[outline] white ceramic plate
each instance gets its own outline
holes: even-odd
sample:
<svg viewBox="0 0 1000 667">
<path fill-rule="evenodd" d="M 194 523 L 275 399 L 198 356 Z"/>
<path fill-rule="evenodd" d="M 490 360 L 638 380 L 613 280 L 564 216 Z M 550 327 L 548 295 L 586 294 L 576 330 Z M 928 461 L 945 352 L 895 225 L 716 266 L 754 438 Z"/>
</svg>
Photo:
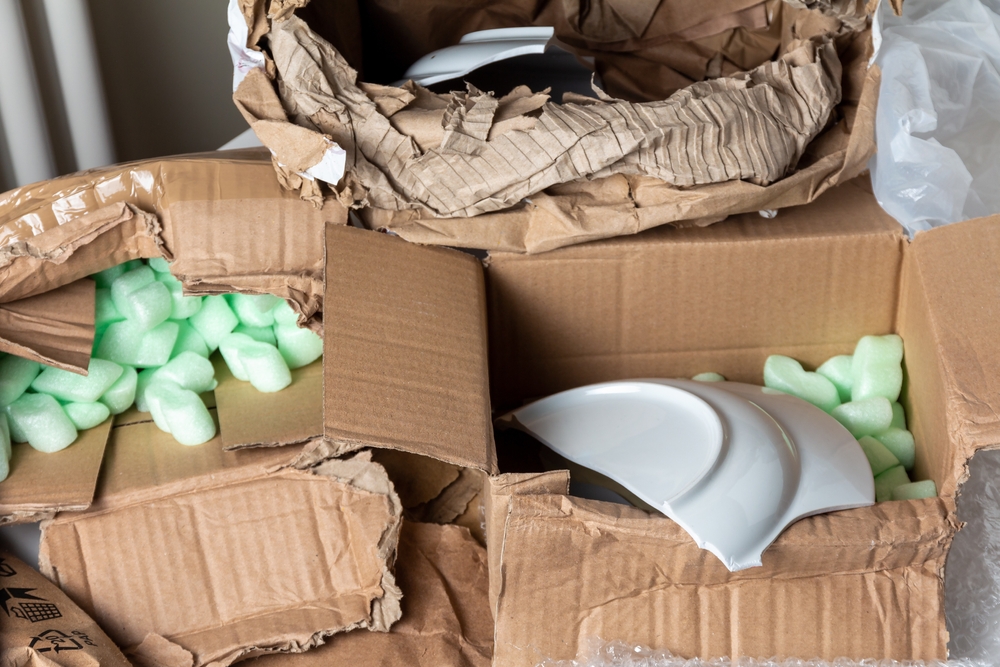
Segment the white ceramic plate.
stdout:
<svg viewBox="0 0 1000 667">
<path fill-rule="evenodd" d="M 787 526 L 802 517 L 823 512 L 871 505 L 874 501 L 874 485 L 870 467 L 860 445 L 842 425 L 821 410 L 800 399 L 758 386 L 727 382 L 707 383 L 685 380 L 653 379 L 604 383 L 574 389 L 545 398 L 499 418 L 500 423 L 526 431 L 566 459 L 609 477 L 680 524 L 701 547 L 712 552 L 732 571 L 760 565 L 762 553 Z"/>
</svg>

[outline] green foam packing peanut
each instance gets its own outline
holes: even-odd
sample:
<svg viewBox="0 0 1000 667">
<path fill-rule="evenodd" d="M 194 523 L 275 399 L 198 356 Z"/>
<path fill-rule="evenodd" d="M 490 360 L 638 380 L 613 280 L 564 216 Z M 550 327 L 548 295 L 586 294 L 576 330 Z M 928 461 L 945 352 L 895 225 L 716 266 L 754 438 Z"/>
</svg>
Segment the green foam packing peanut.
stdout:
<svg viewBox="0 0 1000 667">
<path fill-rule="evenodd" d="M 219 350 L 230 371 L 235 378 L 242 381 L 248 381 L 249 377 L 240 359 L 241 352 L 256 342 L 248 335 L 234 332 L 225 337 L 220 343 Z"/>
<path fill-rule="evenodd" d="M 323 342 L 322 338 L 310 330 L 294 326 L 275 324 L 274 329 L 278 349 L 287 366 L 292 369 L 303 367 L 311 363 L 323 355 Z"/>
<path fill-rule="evenodd" d="M 193 352 L 207 359 L 211 353 L 201 334 L 196 331 L 187 321 L 178 322 L 178 335 L 174 346 L 170 355 L 173 358 L 186 351 Z"/>
<path fill-rule="evenodd" d="M 154 423 L 162 430 L 171 434 L 180 444 L 191 446 L 202 444 L 212 439 L 216 432 L 215 423 L 206 406 L 195 392 L 182 388 L 170 381 L 154 381 L 146 390 L 147 398 Z"/>
<path fill-rule="evenodd" d="M 17 433 L 36 450 L 47 453 L 53 453 L 66 448 L 76 440 L 77 430 L 59 403 L 51 395 L 26 393 L 6 408 L 10 424 Z"/>
<path fill-rule="evenodd" d="M 122 367 L 116 363 L 98 358 L 91 358 L 88 368 L 88 375 L 84 376 L 54 367 L 47 367 L 36 377 L 31 386 L 36 392 L 49 394 L 60 401 L 90 403 L 95 402 L 116 382 L 123 373 Z"/>
<path fill-rule="evenodd" d="M 830 414 L 848 429 L 855 438 L 875 434 L 888 428 L 892 418 L 892 410 L 890 402 L 885 397 L 875 397 L 866 399 L 848 402 L 834 408 Z"/>
<path fill-rule="evenodd" d="M 841 403 L 851 401 L 852 377 L 851 369 L 853 356 L 849 355 L 839 355 L 829 359 L 818 368 L 816 372 L 831 381 L 837 389 Z"/>
<path fill-rule="evenodd" d="M 891 500 L 912 500 L 937 497 L 937 492 L 935 482 L 931 479 L 899 485 L 893 489 L 891 495 Z"/>
<path fill-rule="evenodd" d="M 895 455 L 880 442 L 870 436 L 862 436 L 858 441 L 868 460 L 872 471 L 872 474 L 876 476 L 881 473 L 890 468 L 900 465 L 900 462 Z"/>
<path fill-rule="evenodd" d="M 209 360 L 193 352 L 185 351 L 172 359 L 166 364 L 155 371 L 152 376 L 152 382 L 158 382 L 162 380 L 168 380 L 183 388 L 200 394 L 207 391 L 214 390 L 217 385 L 214 376 L 214 367 Z"/>
<path fill-rule="evenodd" d="M 171 300 L 171 310 L 168 319 L 176 321 L 187 320 L 195 314 L 201 309 L 203 301 L 203 297 L 199 296 L 184 296 L 182 283 L 168 273 L 157 274 L 157 280 L 163 284 L 168 290 Z"/>
<path fill-rule="evenodd" d="M 915 462 L 915 444 L 913 436 L 908 430 L 896 428 L 891 427 L 872 436 L 879 441 L 896 456 L 900 463 L 907 471 L 912 470 Z"/>
<path fill-rule="evenodd" d="M 234 329 L 233 333 L 246 335 L 259 342 L 265 343 L 277 346 L 277 341 L 273 326 L 259 327 L 252 327 L 241 324 Z"/>
<path fill-rule="evenodd" d="M 241 324 L 250 327 L 266 327 L 274 324 L 274 315 L 273 311 L 269 309 L 261 310 L 258 305 L 261 301 L 252 295 L 237 294 L 230 295 L 229 303 L 237 316 Z M 269 303 L 269 300 L 262 303 Z M 273 307 L 274 302 L 270 302 Z"/>
<path fill-rule="evenodd" d="M 906 422 L 905 411 L 902 405 L 897 402 L 892 403 L 893 417 L 890 427 L 894 428 L 903 429 L 907 429 Z"/>
<path fill-rule="evenodd" d="M 155 273 L 147 266 L 143 266 L 118 277 L 111 286 L 111 293 L 115 306 L 122 315 L 143 330 L 149 330 L 167 320 L 170 315 L 172 304 L 170 293 L 166 286 L 155 279 Z"/>
<path fill-rule="evenodd" d="M 128 266 L 124 263 L 105 270 L 101 271 L 90 276 L 96 283 L 98 288 L 110 288 L 113 282 L 119 277 L 128 271 Z"/>
<path fill-rule="evenodd" d="M 110 414 L 117 415 L 122 413 L 132 406 L 135 401 L 137 385 L 137 371 L 130 366 L 124 366 L 121 376 L 104 393 L 99 399 L 109 410 Z"/>
<path fill-rule="evenodd" d="M 99 329 L 104 328 L 111 323 L 124 320 L 125 318 L 117 309 L 111 296 L 110 289 L 104 288 L 98 288 L 95 292 L 95 329 Z"/>
<path fill-rule="evenodd" d="M 12 355 L 0 354 L 0 407 L 9 405 L 19 398 L 28 388 L 42 369 L 42 365 L 37 362 Z"/>
<path fill-rule="evenodd" d="M 138 373 L 137 378 L 137 383 L 135 403 L 136 409 L 141 412 L 146 413 L 150 412 L 149 406 L 146 400 L 146 391 L 150 384 L 157 369 L 151 368 Z"/>
<path fill-rule="evenodd" d="M 282 301 L 273 308 L 274 317 L 276 323 L 280 324 L 297 326 L 298 322 L 298 315 L 287 302 Z"/>
<path fill-rule="evenodd" d="M 108 407 L 102 403 L 97 402 L 87 403 L 71 402 L 62 407 L 78 431 L 86 430 L 93 428 L 102 423 L 110 416 L 110 411 Z"/>
<path fill-rule="evenodd" d="M 879 396 L 886 397 L 891 403 L 898 399 L 902 384 L 902 373 L 903 343 L 899 335 L 891 334 L 883 336 L 865 336 L 858 343 L 853 356 L 852 365 L 852 400 L 859 400 Z"/>
<path fill-rule="evenodd" d="M 252 386 L 262 393 L 271 393 L 279 391 L 290 385 L 292 380 L 289 369 L 278 349 L 273 346 L 253 341 L 253 344 L 239 350 L 239 359 Z"/>
<path fill-rule="evenodd" d="M 699 373 L 691 378 L 696 381 L 707 382 L 716 382 L 725 381 L 725 377 L 720 374 L 712 372 L 707 372 L 703 373 Z"/>
<path fill-rule="evenodd" d="M 144 331 L 127 319 L 126 321 L 111 324 L 101 339 L 96 356 L 118 363 L 142 368 L 157 367 L 167 363 L 177 339 L 179 328 L 176 322 L 167 321 L 148 331 Z"/>
<path fill-rule="evenodd" d="M 892 496 L 892 491 L 899 486 L 910 483 L 910 479 L 903 467 L 900 465 L 891 468 L 875 476 L 874 481 L 877 502 L 881 502 L 891 500 Z"/>
<path fill-rule="evenodd" d="M 772 355 L 767 358 L 764 367 L 764 386 L 796 396 L 828 412 L 840 405 L 840 399 L 836 388 L 830 380 L 814 372 L 808 372 L 804 370 L 799 362 L 786 356 L 780 355 Z"/>
<path fill-rule="evenodd" d="M 155 257 L 148 260 L 149 267 L 154 271 L 158 273 L 170 273 L 170 263 L 162 257 Z"/>
<path fill-rule="evenodd" d="M 203 298 L 201 309 L 189 319 L 190 324 L 199 332 L 211 351 L 217 350 L 222 339 L 233 331 L 240 322 L 228 305 L 226 299 L 219 294 Z"/>
</svg>

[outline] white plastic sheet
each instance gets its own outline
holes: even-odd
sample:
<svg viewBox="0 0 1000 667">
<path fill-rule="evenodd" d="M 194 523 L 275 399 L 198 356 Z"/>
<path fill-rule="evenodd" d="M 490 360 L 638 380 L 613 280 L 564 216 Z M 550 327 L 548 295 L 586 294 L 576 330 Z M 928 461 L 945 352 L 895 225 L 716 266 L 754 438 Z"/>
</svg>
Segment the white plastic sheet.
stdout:
<svg viewBox="0 0 1000 667">
<path fill-rule="evenodd" d="M 880 204 L 912 233 L 971 218 L 1000 213 L 1000 0 L 905 0 L 903 17 L 895 17 L 886 2 L 881 3 L 875 22 L 877 54 L 874 61 L 883 69 L 876 125 L 878 151 L 870 163 L 875 193 Z"/>
</svg>

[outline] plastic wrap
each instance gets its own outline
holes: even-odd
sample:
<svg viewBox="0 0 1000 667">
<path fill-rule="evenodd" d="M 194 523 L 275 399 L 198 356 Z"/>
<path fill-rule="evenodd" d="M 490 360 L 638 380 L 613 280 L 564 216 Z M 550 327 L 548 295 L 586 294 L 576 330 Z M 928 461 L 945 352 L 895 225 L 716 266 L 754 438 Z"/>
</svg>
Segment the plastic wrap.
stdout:
<svg viewBox="0 0 1000 667">
<path fill-rule="evenodd" d="M 946 616 L 950 635 L 949 650 L 950 656 L 983 660 L 986 664 L 1000 666 L 1000 451 L 979 451 L 970 461 L 970 478 L 961 488 L 958 498 L 958 518 L 966 524 L 956 535 L 946 565 L 945 576 Z"/>
<path fill-rule="evenodd" d="M 876 62 L 881 68 L 882 76 L 876 122 L 877 153 L 870 162 L 875 194 L 883 208 L 913 233 L 941 225 L 1000 212 L 1000 188 L 995 187 L 1000 168 L 1000 0 L 907 0 L 902 18 L 894 16 L 884 1 L 878 11 L 875 30 Z"/>
<path fill-rule="evenodd" d="M 735 661 L 725 658 L 708 660 L 679 658 L 668 651 L 655 651 L 643 646 L 619 642 L 606 643 L 598 639 L 593 639 L 579 658 L 572 660 L 557 661 L 549 660 L 540 661 L 539 667 L 978 667 L 990 664 L 968 660 L 928 661 L 858 660 L 840 658 L 831 661 L 791 659 L 756 659 L 742 658 Z"/>
</svg>

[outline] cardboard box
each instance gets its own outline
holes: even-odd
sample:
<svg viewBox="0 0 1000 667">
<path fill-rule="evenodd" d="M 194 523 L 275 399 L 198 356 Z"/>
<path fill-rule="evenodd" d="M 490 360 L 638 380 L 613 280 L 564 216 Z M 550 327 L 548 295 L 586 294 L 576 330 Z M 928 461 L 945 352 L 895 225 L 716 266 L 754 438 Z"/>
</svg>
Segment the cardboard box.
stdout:
<svg viewBox="0 0 1000 667">
<path fill-rule="evenodd" d="M 710 224 L 736 213 L 800 205 L 861 173 L 874 150 L 874 117 L 880 77 L 878 67 L 869 68 L 871 34 L 862 2 L 814 3 L 748 0 L 718 0 L 709 3 L 521 2 L 514 0 L 459 8 L 440 0 L 404 4 L 370 0 L 349 8 L 321 0 L 269 6 L 250 0 L 235 0 L 246 25 L 236 24 L 229 40 L 247 55 L 238 64 L 234 101 L 261 141 L 276 154 L 275 168 L 283 184 L 316 203 L 325 197 L 320 181 L 300 174 L 323 162 L 339 144 L 348 175 L 332 185 L 336 199 L 358 207 L 365 224 L 419 243 L 516 252 L 540 252 L 585 241 L 628 234 L 668 223 Z M 415 85 L 392 86 L 419 57 L 459 42 L 466 32 L 519 26 L 552 26 L 560 46 L 593 63 L 608 90 L 589 97 L 573 94 L 551 101 L 547 91 L 468 89 L 441 95 Z"/>
<path fill-rule="evenodd" d="M 305 653 L 269 656 L 247 663 L 247 667 L 326 667 L 330 665 L 350 665 L 354 667 L 413 666 L 422 665 L 438 667 L 489 667 L 491 663 L 493 636 L 493 621 L 488 602 L 488 571 L 485 551 L 472 537 L 466 529 L 459 526 L 404 522 L 401 530 L 396 568 L 397 583 L 404 592 L 401 618 L 388 633 L 356 631 L 332 637 L 322 646 Z"/>
<path fill-rule="evenodd" d="M 318 329 L 323 287 L 323 230 L 326 223 L 346 223 L 346 211 L 333 201 L 321 210 L 283 190 L 274 178 L 268 153 L 262 149 L 149 160 L 87 171 L 11 190 L 0 198 L 0 350 L 66 369 L 85 372 L 93 343 L 94 319 L 94 283 L 84 277 L 132 258 L 165 256 L 174 260 L 172 269 L 191 294 L 209 294 L 236 291 L 273 293 L 288 299 L 312 328 Z M 56 457 L 44 456 L 25 445 L 15 445 L 10 478 L 0 485 L 0 524 L 41 520 L 59 511 L 86 509 L 92 502 L 111 421 Z M 298 406 L 276 425 L 284 442 L 301 442 L 321 433 L 320 376 L 312 370 L 301 369 L 295 376 L 312 373 L 306 380 L 315 386 L 307 405 Z M 230 447 L 268 435 L 258 430 L 254 439 L 236 426 L 252 422 L 236 408 L 254 409 L 238 386 L 219 377 L 235 393 L 221 392 L 232 399 L 221 417 L 233 416 L 224 431 Z M 307 414 L 313 421 L 295 420 Z"/>
<path fill-rule="evenodd" d="M 712 369 L 732 379 L 759 383 L 765 356 L 784 352 L 810 365 L 851 349 L 861 335 L 897 331 L 904 337 L 906 378 L 903 399 L 918 446 L 916 477 L 934 478 L 943 496 L 937 499 L 890 503 L 806 519 L 792 526 L 764 555 L 764 567 L 731 574 L 668 520 L 630 508 L 569 497 L 564 472 L 495 477 L 486 501 L 496 665 L 533 665 L 542 658 L 572 658 L 588 636 L 639 642 L 688 656 L 750 656 L 942 658 L 946 647 L 941 572 L 954 529 L 954 496 L 971 452 L 998 441 L 990 406 L 1000 402 L 992 375 L 975 368 L 992 365 L 989 320 L 965 304 L 969 294 L 985 305 L 996 300 L 995 262 L 1000 236 L 990 221 L 976 221 L 922 234 L 911 244 L 858 181 L 827 192 L 811 205 L 786 210 L 772 221 L 745 214 L 710 228 L 668 229 L 531 256 L 494 252 L 486 264 L 457 251 L 419 246 L 381 234 L 323 222 L 326 294 L 293 297 L 324 306 L 323 441 L 312 443 L 312 460 L 374 447 L 425 456 L 464 468 L 500 473 L 491 416 L 529 399 L 583 383 L 640 376 L 686 376 Z M 131 490 L 98 495 L 97 505 L 84 515 L 60 515 L 46 531 L 53 539 L 75 523 L 100 525 L 105 513 L 145 511 L 125 502 L 133 490 L 139 499 L 174 502 L 172 485 L 155 486 L 159 468 L 147 466 L 146 482 Z M 459 479 L 442 468 L 406 491 L 411 499 L 439 497 Z M 270 474 L 289 463 L 282 448 L 221 453 L 217 455 L 263 457 Z M 46 287 L 57 288 L 87 272 L 70 257 Z M 171 214 L 173 230 L 198 219 L 203 239 L 213 239 L 214 218 Z M 257 481 L 263 467 L 225 464 L 220 470 Z M 200 488 L 217 473 L 208 465 L 180 484 Z M 33 258 L 20 258 L 2 268 L 21 286 L 22 268 Z M 200 252 L 164 232 L 167 250 Z M 288 234 L 287 227 L 260 225 L 255 233 Z M 79 570 L 67 587 L 86 595 Z M 299 479 L 307 473 L 285 467 L 279 474 Z"/>
<path fill-rule="evenodd" d="M 73 667 L 129 667 L 129 663 L 120 651 L 96 623 L 77 606 L 58 588 L 29 566 L 9 554 L 0 552 L 0 608 L 4 613 L 0 629 L 0 666 L 5 667 L 50 666 Z"/>
</svg>

